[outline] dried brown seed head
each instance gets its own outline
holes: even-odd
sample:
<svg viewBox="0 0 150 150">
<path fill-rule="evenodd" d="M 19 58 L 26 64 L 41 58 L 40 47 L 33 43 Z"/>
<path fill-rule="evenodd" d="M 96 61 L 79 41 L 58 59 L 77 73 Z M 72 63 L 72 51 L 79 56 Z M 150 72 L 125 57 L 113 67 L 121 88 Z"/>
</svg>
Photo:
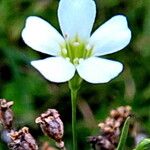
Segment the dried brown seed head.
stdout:
<svg viewBox="0 0 150 150">
<path fill-rule="evenodd" d="M 110 114 L 110 116 L 106 118 L 107 119 L 103 122 L 98 124 L 99 127 L 101 131 L 101 135 L 100 136 L 96 136 L 90 137 L 90 142 L 93 146 L 94 149 L 99 150 L 114 150 L 116 146 L 118 143 L 119 136 L 121 132 L 120 129 L 123 124 L 125 121 L 127 117 L 131 115 L 131 107 L 129 106 L 121 106 L 116 109 L 111 111 Z"/>
<path fill-rule="evenodd" d="M 12 141 L 8 144 L 9 148 L 13 150 L 38 150 L 38 147 L 35 140 L 29 132 L 29 129 L 27 127 L 23 127 L 21 130 L 17 131 L 11 131 L 9 134 L 10 137 Z"/>
<path fill-rule="evenodd" d="M 117 110 L 120 115 L 120 117 L 125 118 L 127 118 L 130 114 L 131 116 L 131 107 L 129 106 L 122 106 L 117 109 Z"/>
<path fill-rule="evenodd" d="M 8 102 L 4 99 L 0 99 L 0 122 L 3 124 L 4 128 L 9 129 L 9 131 L 12 127 L 13 117 L 13 113 L 11 107 L 13 105 L 13 101 Z"/>
<path fill-rule="evenodd" d="M 47 135 L 53 139 L 58 143 L 62 142 L 62 140 L 64 132 L 63 122 L 61 120 L 59 116 L 60 116 L 57 110 L 53 109 L 48 109 L 46 112 L 41 114 L 40 117 L 36 118 L 35 122 L 39 124 L 40 124 L 40 126 L 44 134 Z"/>
</svg>

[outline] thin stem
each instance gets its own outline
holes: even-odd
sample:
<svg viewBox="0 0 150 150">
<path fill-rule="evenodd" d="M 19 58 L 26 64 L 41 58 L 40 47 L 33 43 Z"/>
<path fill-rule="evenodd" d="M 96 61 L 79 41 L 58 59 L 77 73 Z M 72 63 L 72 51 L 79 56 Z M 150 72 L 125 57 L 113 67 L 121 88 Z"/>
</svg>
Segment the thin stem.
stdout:
<svg viewBox="0 0 150 150">
<path fill-rule="evenodd" d="M 73 150 L 76 150 L 77 148 L 77 142 L 76 137 L 77 139 L 76 128 L 76 111 L 77 97 L 77 90 L 71 90 L 71 95 L 72 109 L 72 129 L 73 143 Z"/>
<path fill-rule="evenodd" d="M 69 87 L 71 91 L 71 96 L 72 112 L 72 131 L 73 145 L 73 149 L 71 150 L 77 150 L 77 140 L 76 125 L 76 113 L 77 97 L 78 91 L 81 85 L 82 81 L 82 79 L 76 74 L 69 82 Z"/>
</svg>

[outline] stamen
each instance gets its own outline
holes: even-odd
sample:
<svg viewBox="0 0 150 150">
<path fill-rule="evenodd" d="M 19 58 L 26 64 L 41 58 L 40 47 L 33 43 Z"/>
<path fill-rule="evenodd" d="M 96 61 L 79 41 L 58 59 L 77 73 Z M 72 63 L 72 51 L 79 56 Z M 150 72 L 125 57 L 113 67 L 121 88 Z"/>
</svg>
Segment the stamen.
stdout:
<svg viewBox="0 0 150 150">
<path fill-rule="evenodd" d="M 93 53 L 93 46 L 89 44 L 87 44 L 86 47 L 86 58 L 90 57 Z"/>
<path fill-rule="evenodd" d="M 75 58 L 73 61 L 74 66 L 75 65 L 78 65 L 79 63 L 79 58 Z"/>
<path fill-rule="evenodd" d="M 62 52 L 65 56 L 67 53 L 67 49 L 66 48 L 62 48 Z"/>
<path fill-rule="evenodd" d="M 86 44 L 86 50 L 88 51 L 92 49 L 92 46 L 88 44 L 87 46 Z"/>
<path fill-rule="evenodd" d="M 81 44 L 78 42 L 74 42 L 73 45 L 77 47 Z"/>
</svg>

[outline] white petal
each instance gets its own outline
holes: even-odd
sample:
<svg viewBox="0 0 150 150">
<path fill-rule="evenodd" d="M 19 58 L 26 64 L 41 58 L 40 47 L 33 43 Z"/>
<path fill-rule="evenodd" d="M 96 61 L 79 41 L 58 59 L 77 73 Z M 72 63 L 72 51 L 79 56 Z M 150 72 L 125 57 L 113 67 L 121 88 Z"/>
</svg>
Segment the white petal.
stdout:
<svg viewBox="0 0 150 150">
<path fill-rule="evenodd" d="M 61 0 L 59 4 L 58 12 L 58 16 L 61 29 L 63 33 L 64 37 L 69 38 L 69 39 L 74 37 L 78 35 L 81 39 L 85 39 L 85 40 L 89 38 L 90 34 L 95 18 L 96 12 L 96 8 L 95 4 L 93 0 Z"/>
<path fill-rule="evenodd" d="M 122 49 L 130 42 L 131 36 L 131 32 L 129 28 L 128 27 L 126 17 L 122 16 L 123 15 L 118 15 L 113 17 L 96 30 L 93 34 L 90 39 L 89 44 L 94 46 L 94 52 L 95 56 L 99 56 L 107 54 L 113 53 Z"/>
<path fill-rule="evenodd" d="M 62 44 L 64 41 L 63 37 L 58 33 L 56 29 L 52 27 L 49 23 L 38 17 L 32 16 L 27 18 L 25 27 L 22 32 L 22 36 L 25 43 L 35 50 L 44 53 L 52 55 L 57 56 L 60 50 L 60 45 L 58 44 Z"/>
<path fill-rule="evenodd" d="M 61 82 L 65 82 L 69 80 L 74 76 L 75 72 L 75 68 L 73 64 L 72 64 L 67 60 L 63 58 L 59 57 L 49 57 L 51 58 L 47 58 L 42 60 L 33 61 L 31 62 L 32 66 L 33 66 L 48 80 L 53 81 L 51 82 L 56 82 L 60 83 Z"/>
<path fill-rule="evenodd" d="M 123 67 L 123 65 L 119 62 L 114 61 L 100 58 L 96 57 L 92 57 L 83 61 L 77 66 L 77 70 L 79 74 L 82 78 L 88 82 L 93 83 L 104 83 L 108 82 L 115 77 L 122 71 Z"/>
</svg>

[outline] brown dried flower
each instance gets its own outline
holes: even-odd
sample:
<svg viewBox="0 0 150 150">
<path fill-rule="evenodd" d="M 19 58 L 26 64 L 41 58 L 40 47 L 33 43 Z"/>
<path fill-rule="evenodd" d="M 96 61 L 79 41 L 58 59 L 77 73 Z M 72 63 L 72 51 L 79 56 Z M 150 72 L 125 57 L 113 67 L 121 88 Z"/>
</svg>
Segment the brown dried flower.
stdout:
<svg viewBox="0 0 150 150">
<path fill-rule="evenodd" d="M 131 115 L 131 107 L 129 106 L 122 106 L 114 110 L 113 109 L 110 113 L 110 116 L 106 118 L 107 119 L 103 122 L 98 124 L 98 128 L 99 127 L 101 131 L 101 135 L 97 136 L 93 136 L 89 137 L 89 141 L 92 145 L 94 149 L 95 150 L 114 150 L 116 147 L 118 143 L 119 137 L 121 132 L 120 129 L 123 124 L 127 118 L 127 117 Z"/>
<path fill-rule="evenodd" d="M 8 144 L 9 148 L 13 150 L 38 150 L 38 147 L 35 140 L 29 132 L 29 129 L 27 127 L 23 127 L 22 129 L 18 131 L 14 131 L 12 130 L 9 134 L 10 137 L 12 141 Z"/>
<path fill-rule="evenodd" d="M 64 132 L 63 122 L 61 121 L 60 116 L 57 110 L 53 109 L 48 109 L 46 112 L 41 114 L 40 117 L 36 118 L 35 122 L 39 124 L 40 124 L 40 126 L 44 134 L 47 135 L 56 141 L 59 148 L 63 148 L 64 146 L 64 142 L 62 140 Z"/>
<path fill-rule="evenodd" d="M 13 113 L 10 107 L 13 105 L 13 101 L 8 102 L 4 99 L 0 99 L 0 122 L 3 124 L 4 128 L 9 129 L 9 131 L 12 127 L 13 117 Z"/>
</svg>

